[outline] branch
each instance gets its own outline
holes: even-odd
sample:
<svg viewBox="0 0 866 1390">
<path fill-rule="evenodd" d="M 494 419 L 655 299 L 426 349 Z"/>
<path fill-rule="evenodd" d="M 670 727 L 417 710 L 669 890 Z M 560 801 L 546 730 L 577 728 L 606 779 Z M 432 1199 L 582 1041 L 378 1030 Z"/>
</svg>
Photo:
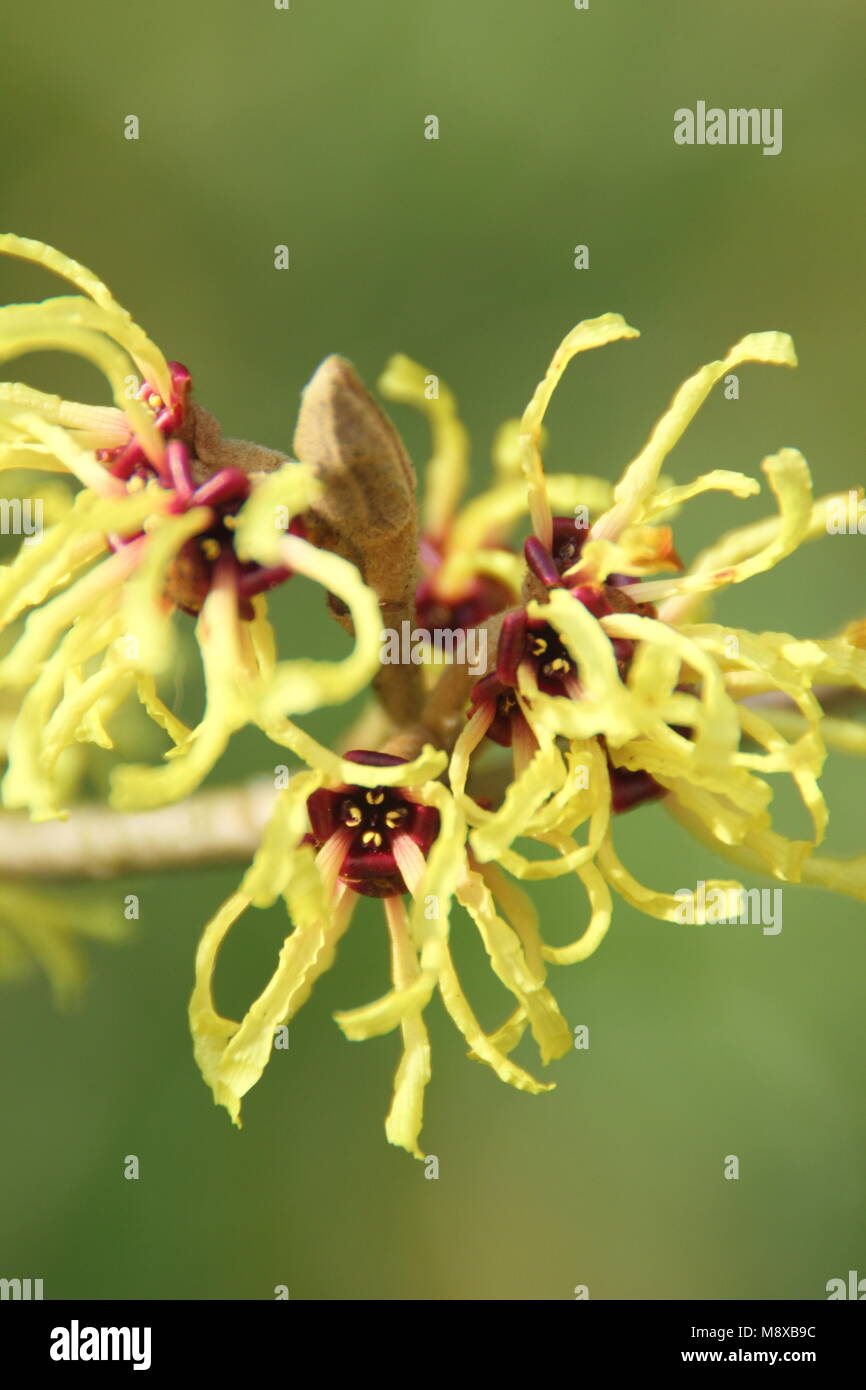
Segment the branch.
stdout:
<svg viewBox="0 0 866 1390">
<path fill-rule="evenodd" d="M 72 810 L 67 821 L 33 822 L 16 813 L 0 813 L 0 879 L 30 879 L 63 878 L 106 879 L 126 873 L 149 872 L 248 862 L 257 848 L 276 796 L 273 780 L 264 778 L 237 785 L 201 792 L 181 802 L 146 812 L 120 813 L 98 805 L 83 805 Z"/>
<path fill-rule="evenodd" d="M 0 811 L 0 879 L 109 879 L 127 873 L 164 871 L 249 862 L 258 847 L 277 794 L 271 778 L 259 778 L 242 784 L 200 792 L 180 802 L 148 811 L 121 813 L 93 803 L 74 807 L 66 821 L 31 822 L 25 815 Z M 415 723 L 386 737 L 387 717 L 375 706 L 366 710 L 344 746 L 369 746 L 368 734 L 375 734 L 374 744 L 411 761 L 426 741 L 451 745 L 471 681 L 465 665 L 447 667 L 430 697 L 430 723 Z"/>
</svg>

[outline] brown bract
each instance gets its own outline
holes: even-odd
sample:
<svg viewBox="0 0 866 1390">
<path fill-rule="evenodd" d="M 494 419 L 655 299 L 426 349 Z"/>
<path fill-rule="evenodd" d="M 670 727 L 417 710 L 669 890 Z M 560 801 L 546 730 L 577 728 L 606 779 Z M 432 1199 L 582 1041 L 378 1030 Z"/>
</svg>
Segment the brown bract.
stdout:
<svg viewBox="0 0 866 1390">
<path fill-rule="evenodd" d="M 313 466 L 323 486 L 323 495 L 305 519 L 311 541 L 342 556 L 356 565 L 366 584 L 376 592 L 384 610 L 410 610 L 417 580 L 417 530 L 414 469 L 392 424 L 375 403 L 348 361 L 334 354 L 320 365 L 303 393 L 294 442 L 295 457 Z"/>
<path fill-rule="evenodd" d="M 299 461 L 312 465 L 322 485 L 322 495 L 304 517 L 307 539 L 353 563 L 379 600 L 383 627 L 398 629 L 405 619 L 415 626 L 414 598 L 418 579 L 418 533 L 414 470 L 394 427 L 375 402 L 347 360 L 333 354 L 322 362 L 303 393 L 293 447 Z M 423 684 L 419 666 L 383 665 L 373 684 L 389 716 L 400 724 L 417 718 L 423 698 Z M 329 596 L 330 611 L 348 632 L 352 624 L 343 603 Z"/>
</svg>

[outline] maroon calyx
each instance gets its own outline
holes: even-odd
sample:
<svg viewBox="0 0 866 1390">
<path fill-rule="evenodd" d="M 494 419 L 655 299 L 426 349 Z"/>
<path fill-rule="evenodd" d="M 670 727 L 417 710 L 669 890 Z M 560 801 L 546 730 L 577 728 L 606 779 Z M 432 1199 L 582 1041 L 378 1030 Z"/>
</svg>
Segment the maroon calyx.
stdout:
<svg viewBox="0 0 866 1390">
<path fill-rule="evenodd" d="M 535 534 L 528 537 L 524 545 L 524 553 L 528 566 L 540 581 L 548 588 L 565 586 L 563 577 L 578 563 L 588 532 L 586 528 L 578 525 L 572 517 L 558 516 L 552 520 L 552 540 L 549 550 Z"/>
<path fill-rule="evenodd" d="M 395 857 L 394 842 L 397 836 L 408 835 L 426 858 L 438 834 L 440 819 L 437 811 L 414 800 L 400 788 L 384 787 L 369 788 L 347 784 L 334 790 L 319 789 L 308 798 L 307 806 L 311 829 L 307 842 L 320 849 L 339 833 L 345 838 L 346 845 L 337 875 L 339 881 L 360 895 L 381 898 L 403 895 L 409 891 Z M 355 750 L 344 755 L 347 760 L 368 766 L 394 766 L 406 761 L 392 755 L 365 750 Z"/>
</svg>

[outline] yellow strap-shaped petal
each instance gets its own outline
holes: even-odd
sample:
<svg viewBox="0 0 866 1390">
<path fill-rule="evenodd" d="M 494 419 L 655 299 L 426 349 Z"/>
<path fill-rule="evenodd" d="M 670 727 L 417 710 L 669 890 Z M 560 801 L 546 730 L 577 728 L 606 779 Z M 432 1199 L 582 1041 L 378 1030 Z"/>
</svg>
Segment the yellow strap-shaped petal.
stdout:
<svg viewBox="0 0 866 1390">
<path fill-rule="evenodd" d="M 219 950 L 228 932 L 249 905 L 249 898 L 237 891 L 221 906 L 205 927 L 197 949 L 195 961 L 195 982 L 189 1005 L 189 1019 L 195 1059 L 206 1083 L 212 1090 L 215 1102 L 226 1106 L 231 1112 L 235 1100 L 219 1080 L 218 1069 L 227 1041 L 237 1029 L 237 1023 L 218 1014 L 213 1004 L 212 981 Z"/>
<path fill-rule="evenodd" d="M 854 756 L 866 756 L 866 725 L 856 720 L 825 715 L 820 724 L 820 730 L 824 743 L 829 747 Z M 798 711 L 770 708 L 762 709 L 765 720 L 788 739 L 796 739 L 809 729 L 809 722 Z"/>
<path fill-rule="evenodd" d="M 776 332 L 749 334 L 732 347 L 724 359 L 706 365 L 680 387 L 668 409 L 658 422 L 643 450 L 629 465 L 615 489 L 613 507 L 592 526 L 591 540 L 602 539 L 617 540 L 624 529 L 644 519 L 644 509 L 655 491 L 662 465 L 712 389 L 723 376 L 748 361 L 793 366 L 797 364 L 793 343 L 788 335 Z"/>
<path fill-rule="evenodd" d="M 639 601 L 652 601 L 708 593 L 748 579 L 773 567 L 797 548 L 808 535 L 813 508 L 810 473 L 804 457 L 793 449 L 785 449 L 763 461 L 761 466 L 768 478 L 780 509 L 779 524 L 766 545 L 755 554 L 735 564 L 726 564 L 712 570 L 703 567 L 680 578 L 641 582 L 629 589 L 630 596 Z M 682 621 L 686 608 L 671 606 L 663 610 L 668 621 Z"/>
<path fill-rule="evenodd" d="M 460 985 L 447 944 L 443 947 L 443 960 L 439 975 L 439 990 L 447 1011 L 477 1058 L 492 1068 L 499 1079 L 516 1088 L 535 1095 L 554 1088 L 553 1083 L 541 1083 L 512 1061 L 496 1047 L 491 1037 L 485 1034 L 468 1003 Z"/>
<path fill-rule="evenodd" d="M 197 633 L 205 671 L 206 709 L 204 717 L 183 749 L 176 749 L 171 761 L 165 766 L 154 768 L 141 765 L 129 765 L 115 769 L 111 778 L 111 803 L 117 810 L 144 809 L 176 800 L 188 794 L 198 786 L 223 753 L 233 733 L 254 717 L 255 709 L 251 674 L 243 657 L 244 645 L 233 580 L 217 578 L 207 596 L 198 622 Z"/>
<path fill-rule="evenodd" d="M 673 895 L 655 891 L 644 886 L 625 869 L 614 850 L 612 839 L 609 835 L 598 853 L 598 867 L 611 885 L 630 905 L 653 917 L 672 922 L 680 921 L 681 901 Z M 742 885 L 735 881 L 705 880 L 706 898 L 717 893 L 722 894 L 730 911 L 727 915 L 734 915 L 738 912 Z"/>
<path fill-rule="evenodd" d="M 485 815 L 481 826 L 471 833 L 472 849 L 480 861 L 497 860 L 514 839 L 529 830 L 539 809 L 552 794 L 561 788 L 566 775 L 565 763 L 556 747 L 544 730 L 545 746 L 539 746 L 529 763 L 509 786 L 499 810 Z"/>
<path fill-rule="evenodd" d="M 398 354 L 390 359 L 378 383 L 378 390 L 388 399 L 415 407 L 426 415 L 432 437 L 432 453 L 427 465 L 422 513 L 424 533 L 436 540 L 444 536 L 466 487 L 468 477 L 469 439 L 465 428 L 459 418 L 453 394 L 440 379 L 406 356 Z"/>
<path fill-rule="evenodd" d="M 639 337 L 638 331 L 628 325 L 619 314 L 609 313 L 594 319 L 582 321 L 567 334 L 555 352 L 547 371 L 523 414 L 520 429 L 521 464 L 529 490 L 530 508 L 534 531 L 545 546 L 550 546 L 552 539 L 552 517 L 544 476 L 540 448 L 542 423 L 552 395 L 568 364 L 577 353 L 619 340 Z"/>
<path fill-rule="evenodd" d="M 589 863 L 579 866 L 577 872 L 586 890 L 591 910 L 590 920 L 582 934 L 574 941 L 567 945 L 558 947 L 544 944 L 544 959 L 559 965 L 571 965 L 588 958 L 598 947 L 609 927 L 612 915 L 612 898 L 608 885 L 600 871 L 594 864 Z"/>
<path fill-rule="evenodd" d="M 401 1020 L 403 1051 L 394 1082 L 393 1097 L 385 1125 L 386 1135 L 390 1143 L 403 1148 L 417 1158 L 425 1157 L 418 1142 L 422 1124 L 424 1091 L 431 1077 L 431 1052 L 428 1034 L 420 1008 L 407 1013 Z M 384 900 L 391 945 L 391 976 L 395 991 L 401 991 L 420 976 L 420 968 L 415 949 L 408 933 L 405 909 L 401 898 Z"/>
<path fill-rule="evenodd" d="M 118 658 L 104 664 L 60 703 L 44 729 L 41 757 L 41 764 L 44 770 L 50 772 L 59 757 L 80 735 L 80 727 L 90 711 L 107 695 L 114 694 L 118 703 L 126 696 L 133 683 L 135 662 Z M 102 728 L 97 728 L 97 736 L 103 747 L 112 747 L 111 741 L 105 737 Z"/>
<path fill-rule="evenodd" d="M 347 1038 L 353 1041 L 361 1041 L 393 1031 L 399 1026 L 404 1018 L 425 1008 L 436 985 L 436 975 L 426 970 L 402 987 L 393 989 L 372 1003 L 355 1009 L 336 1012 L 333 1017 Z"/>
<path fill-rule="evenodd" d="M 70 627 L 80 615 L 87 614 L 102 597 L 113 593 L 116 603 L 119 587 L 134 569 L 141 554 L 141 541 L 134 541 L 108 558 L 55 598 L 32 613 L 29 617 L 23 634 L 11 651 L 0 664 L 0 685 L 22 688 L 32 682 L 60 634 Z"/>
<path fill-rule="evenodd" d="M 353 651 L 343 661 L 329 662 L 300 659 L 279 663 L 261 693 L 261 718 L 266 722 L 287 714 L 302 714 L 326 704 L 341 703 L 351 698 L 370 681 L 379 668 L 381 621 L 377 597 L 362 581 L 356 567 L 336 554 L 328 553 L 295 536 L 289 536 L 281 542 L 279 554 L 286 565 L 316 582 L 345 602 L 351 614 L 355 638 Z"/>
<path fill-rule="evenodd" d="M 0 383 L 0 419 L 5 430 L 22 411 L 38 416 L 47 423 L 64 427 L 83 448 L 85 437 L 90 448 L 114 448 L 124 445 L 130 437 L 130 427 L 123 411 L 114 407 L 94 406 L 82 403 L 67 401 L 56 395 L 42 392 L 21 383 Z"/>
<path fill-rule="evenodd" d="M 22 412 L 15 417 L 14 424 L 53 452 L 71 474 L 98 495 L 105 497 L 118 497 L 126 495 L 126 486 L 121 480 L 113 477 L 95 458 L 92 452 L 82 448 L 66 430 L 59 426 L 50 424 L 33 413 Z"/>
<path fill-rule="evenodd" d="M 138 699 L 151 719 L 166 732 L 176 745 L 182 744 L 191 737 L 192 730 L 175 715 L 158 695 L 154 678 L 146 673 L 138 673 L 136 683 Z"/>
<path fill-rule="evenodd" d="M 174 658 L 175 646 L 171 604 L 165 593 L 171 565 L 187 541 L 212 524 L 213 514 L 208 507 L 198 507 L 178 516 L 159 517 L 149 529 L 140 563 L 125 585 L 123 595 L 123 611 L 128 631 L 137 638 L 140 668 L 152 674 L 159 674 L 169 669 Z"/>
<path fill-rule="evenodd" d="M 767 823 L 767 818 L 745 817 L 730 805 L 721 806 L 713 794 L 686 783 L 672 783 L 673 794 L 664 801 L 665 809 L 679 820 L 703 843 L 742 867 L 772 876 L 784 882 L 800 882 L 803 865 L 814 847 L 809 841 L 793 841 L 772 830 Z"/>
<path fill-rule="evenodd" d="M 537 716 L 550 731 L 575 739 L 590 738 L 602 733 L 613 742 L 620 743 L 639 732 L 635 720 L 636 708 L 620 678 L 612 646 L 602 626 L 566 589 L 551 590 L 547 603 L 530 602 L 527 609 L 530 618 L 542 618 L 556 629 L 580 670 L 581 696 L 579 701 L 544 694 L 526 683 L 523 666 L 519 672 L 525 695 L 531 701 L 534 723 Z"/>
<path fill-rule="evenodd" d="M 496 912 L 490 891 L 478 873 L 468 871 L 457 886 L 457 898 L 467 910 L 478 928 L 494 972 L 526 1012 L 543 1064 L 563 1055 L 571 1048 L 571 1032 L 543 979 L 532 972 L 529 968 L 518 936 Z"/>
<path fill-rule="evenodd" d="M 275 1029 L 287 1023 L 307 1000 L 316 980 L 332 965 L 338 941 L 348 927 L 352 913 L 354 895 L 349 895 L 339 907 L 331 909 L 323 907 L 314 912 L 309 901 L 304 918 L 296 920 L 295 930 L 284 941 L 274 975 L 248 1010 L 236 1031 L 227 1042 L 217 1064 L 219 1084 L 233 1122 L 239 1124 L 240 1101 L 260 1078 L 272 1054 Z M 297 853 L 297 864 L 304 858 L 313 866 L 313 856 L 308 847 Z M 320 893 L 321 884 L 315 874 Z"/>
<path fill-rule="evenodd" d="M 425 745 L 420 754 L 409 763 L 380 767 L 352 762 L 327 748 L 288 720 L 261 721 L 261 727 L 275 743 L 288 748 L 304 761 L 324 774 L 330 784 L 336 786 L 345 784 L 371 788 L 378 786 L 414 786 L 440 776 L 447 763 L 447 755 L 429 744 Z"/>
<path fill-rule="evenodd" d="M 85 293 L 113 320 L 117 321 L 115 331 L 117 338 L 139 364 L 146 379 L 157 387 L 165 400 L 169 399 L 171 384 L 168 368 L 163 355 L 132 319 L 128 312 L 119 305 L 103 282 L 84 266 L 42 242 L 4 233 L 0 238 L 0 253 L 37 263 L 70 282 Z"/>
<path fill-rule="evenodd" d="M 544 978 L 545 973 L 542 938 L 540 934 L 538 913 L 530 897 L 499 869 L 498 865 L 487 864 L 479 866 L 478 872 L 496 901 L 503 909 L 510 924 L 518 936 L 529 968 L 537 978 Z"/>
<path fill-rule="evenodd" d="M 149 459 L 155 463 L 161 462 L 164 452 L 164 442 L 148 409 L 135 397 L 130 398 L 126 389 L 131 368 L 128 355 L 111 340 L 117 324 L 95 305 L 82 297 L 47 300 L 44 304 L 16 305 L 0 308 L 0 362 L 34 352 L 54 349 L 71 352 L 92 361 L 104 374 L 111 385 L 116 406 L 123 411 Z"/>
<path fill-rule="evenodd" d="M 701 475 L 689 484 L 664 488 L 654 493 L 644 509 L 644 518 L 648 521 L 674 514 L 686 501 L 710 491 L 727 491 L 741 500 L 760 492 L 760 482 L 743 473 L 729 470 L 713 470 L 709 473 Z"/>
<path fill-rule="evenodd" d="M 102 499 L 87 491 L 79 492 L 66 515 L 45 532 L 37 545 L 21 547 L 11 564 L 0 568 L 0 627 L 7 625 L 27 609 L 42 604 L 54 588 L 68 584 L 73 574 L 106 551 L 106 535 L 116 531 L 120 534 L 134 534 L 154 508 L 153 496 L 147 491 L 113 499 Z"/>
<path fill-rule="evenodd" d="M 600 620 L 604 631 L 610 635 L 664 647 L 701 676 L 701 703 L 692 746 L 695 768 L 713 770 L 728 763 L 739 745 L 739 725 L 736 707 L 726 691 L 723 676 L 717 664 L 700 645 L 684 634 L 654 619 L 630 613 L 616 613 Z M 672 670 L 672 664 L 666 671 L 669 676 Z"/>
<path fill-rule="evenodd" d="M 61 707 L 65 689 L 74 705 L 77 695 L 74 682 L 68 687 L 69 674 L 103 651 L 119 635 L 115 593 L 98 595 L 66 634 L 31 685 L 23 699 L 8 739 L 8 768 L 2 787 L 4 804 L 11 809 L 29 809 L 32 819 L 39 820 L 66 815 L 60 804 L 65 790 L 64 780 L 57 774 L 53 759 L 45 759 L 45 729 L 54 711 Z M 66 746 L 74 741 L 77 724 L 82 712 L 76 704 L 74 722 L 65 732 Z"/>
<path fill-rule="evenodd" d="M 296 862 L 296 850 L 308 828 L 307 799 L 322 784 L 320 773 L 296 773 L 288 786 L 279 793 L 252 863 L 243 879 L 242 890 L 255 907 L 267 908 L 289 889 L 289 883 L 300 878 Z M 324 915 L 327 903 L 317 900 L 314 915 Z M 308 868 L 304 884 L 314 886 L 312 876 L 314 871 Z"/>
</svg>

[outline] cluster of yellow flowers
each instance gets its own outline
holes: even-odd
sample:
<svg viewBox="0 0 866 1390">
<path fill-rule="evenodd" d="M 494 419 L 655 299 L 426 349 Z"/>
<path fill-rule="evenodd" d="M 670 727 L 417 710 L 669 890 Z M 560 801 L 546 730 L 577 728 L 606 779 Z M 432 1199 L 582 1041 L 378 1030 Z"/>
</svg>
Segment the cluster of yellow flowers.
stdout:
<svg viewBox="0 0 866 1390">
<path fill-rule="evenodd" d="M 267 1065 L 276 1028 L 293 1017 L 331 961 L 360 896 L 381 897 L 391 945 L 391 988 L 376 1002 L 336 1016 L 347 1037 L 359 1040 L 400 1028 L 404 1045 L 385 1133 L 417 1157 L 430 1049 L 423 1011 L 436 990 L 473 1054 L 513 1086 L 532 1092 L 548 1089 L 510 1057 L 528 1028 L 545 1063 L 569 1050 L 572 1035 L 547 984 L 548 967 L 582 961 L 597 947 L 612 917 L 612 890 L 652 917 L 677 921 L 678 899 L 637 882 L 615 853 L 615 814 L 654 798 L 739 867 L 866 898 L 866 856 L 843 861 L 818 854 L 828 816 L 819 781 L 828 745 L 863 754 L 866 731 L 857 721 L 826 716 L 815 687 L 866 689 L 864 625 L 819 640 L 727 628 L 706 620 L 708 597 L 770 568 L 825 529 L 831 498 L 813 499 L 809 467 L 798 451 L 786 448 L 761 463 L 777 513 L 724 536 L 683 570 L 668 523 L 689 499 L 715 489 L 743 499 L 761 491 L 757 479 L 720 469 L 678 486 L 661 475 L 665 459 L 715 385 L 744 362 L 796 365 L 793 344 L 784 333 L 753 333 L 687 380 L 615 487 L 596 477 L 544 474 L 543 421 L 553 391 L 574 354 L 638 334 L 615 313 L 581 323 L 563 340 L 522 417 L 503 426 L 494 449 L 495 476 L 487 491 L 467 502 L 467 439 L 449 391 L 404 356 L 392 359 L 379 385 L 383 395 L 426 412 L 434 442 L 419 516 L 406 523 L 383 478 L 381 508 L 414 555 L 409 609 L 384 590 L 387 546 L 367 566 L 362 539 L 350 546 L 334 519 L 360 454 L 350 448 L 341 473 L 327 429 L 318 458 L 292 458 L 220 438 L 190 398 L 190 374 L 164 357 L 90 271 L 40 243 L 4 235 L 0 251 L 37 262 L 72 282 L 76 295 L 0 309 L 0 351 L 4 359 L 47 348 L 72 351 L 101 367 L 113 390 L 114 408 L 72 403 L 16 383 L 0 385 L 0 470 L 34 469 L 71 475 L 81 485 L 70 505 L 0 573 L 0 630 L 10 634 L 0 665 L 0 693 L 17 701 L 8 732 L 3 804 L 44 820 L 64 814 L 71 789 L 64 759 L 82 742 L 112 748 L 111 720 L 132 696 L 172 742 L 162 766 L 121 765 L 114 769 L 111 802 L 117 809 L 154 807 L 191 793 L 216 764 L 235 730 L 252 723 L 304 765 L 278 795 L 262 844 L 239 889 L 207 925 L 198 951 L 190 1015 L 196 1058 L 215 1096 L 237 1122 L 241 1100 Z M 217 1014 L 210 985 L 220 944 L 247 906 L 268 907 L 283 897 L 292 923 L 272 978 L 239 1023 Z M 397 610 L 425 627 L 480 628 L 492 651 L 484 675 L 430 664 L 415 692 L 381 688 L 380 632 Z M 265 595 L 298 573 L 320 584 L 354 644 L 342 661 L 318 662 L 277 653 Z M 466 909 L 514 1005 L 498 1031 L 485 1033 L 462 991 L 448 946 L 452 903 Z M 571 945 L 548 946 L 522 882 L 576 874 L 588 898 L 587 928 Z M 195 727 L 182 723 L 159 690 L 174 661 L 176 613 L 194 614 L 207 702 Z M 340 755 L 315 741 L 295 721 L 316 707 L 347 701 L 372 684 L 382 698 L 363 718 L 364 746 Z M 773 774 L 791 777 L 811 819 L 812 838 L 791 841 L 773 827 Z M 492 799 L 480 794 L 476 764 L 482 745 L 511 747 L 513 758 Z M 372 514 L 378 507 L 375 456 L 363 491 Z M 532 528 L 520 556 L 513 535 L 527 518 Z M 351 378 L 352 411 L 366 410 L 362 388 Z M 736 902 L 738 882 L 707 885 Z"/>
</svg>

